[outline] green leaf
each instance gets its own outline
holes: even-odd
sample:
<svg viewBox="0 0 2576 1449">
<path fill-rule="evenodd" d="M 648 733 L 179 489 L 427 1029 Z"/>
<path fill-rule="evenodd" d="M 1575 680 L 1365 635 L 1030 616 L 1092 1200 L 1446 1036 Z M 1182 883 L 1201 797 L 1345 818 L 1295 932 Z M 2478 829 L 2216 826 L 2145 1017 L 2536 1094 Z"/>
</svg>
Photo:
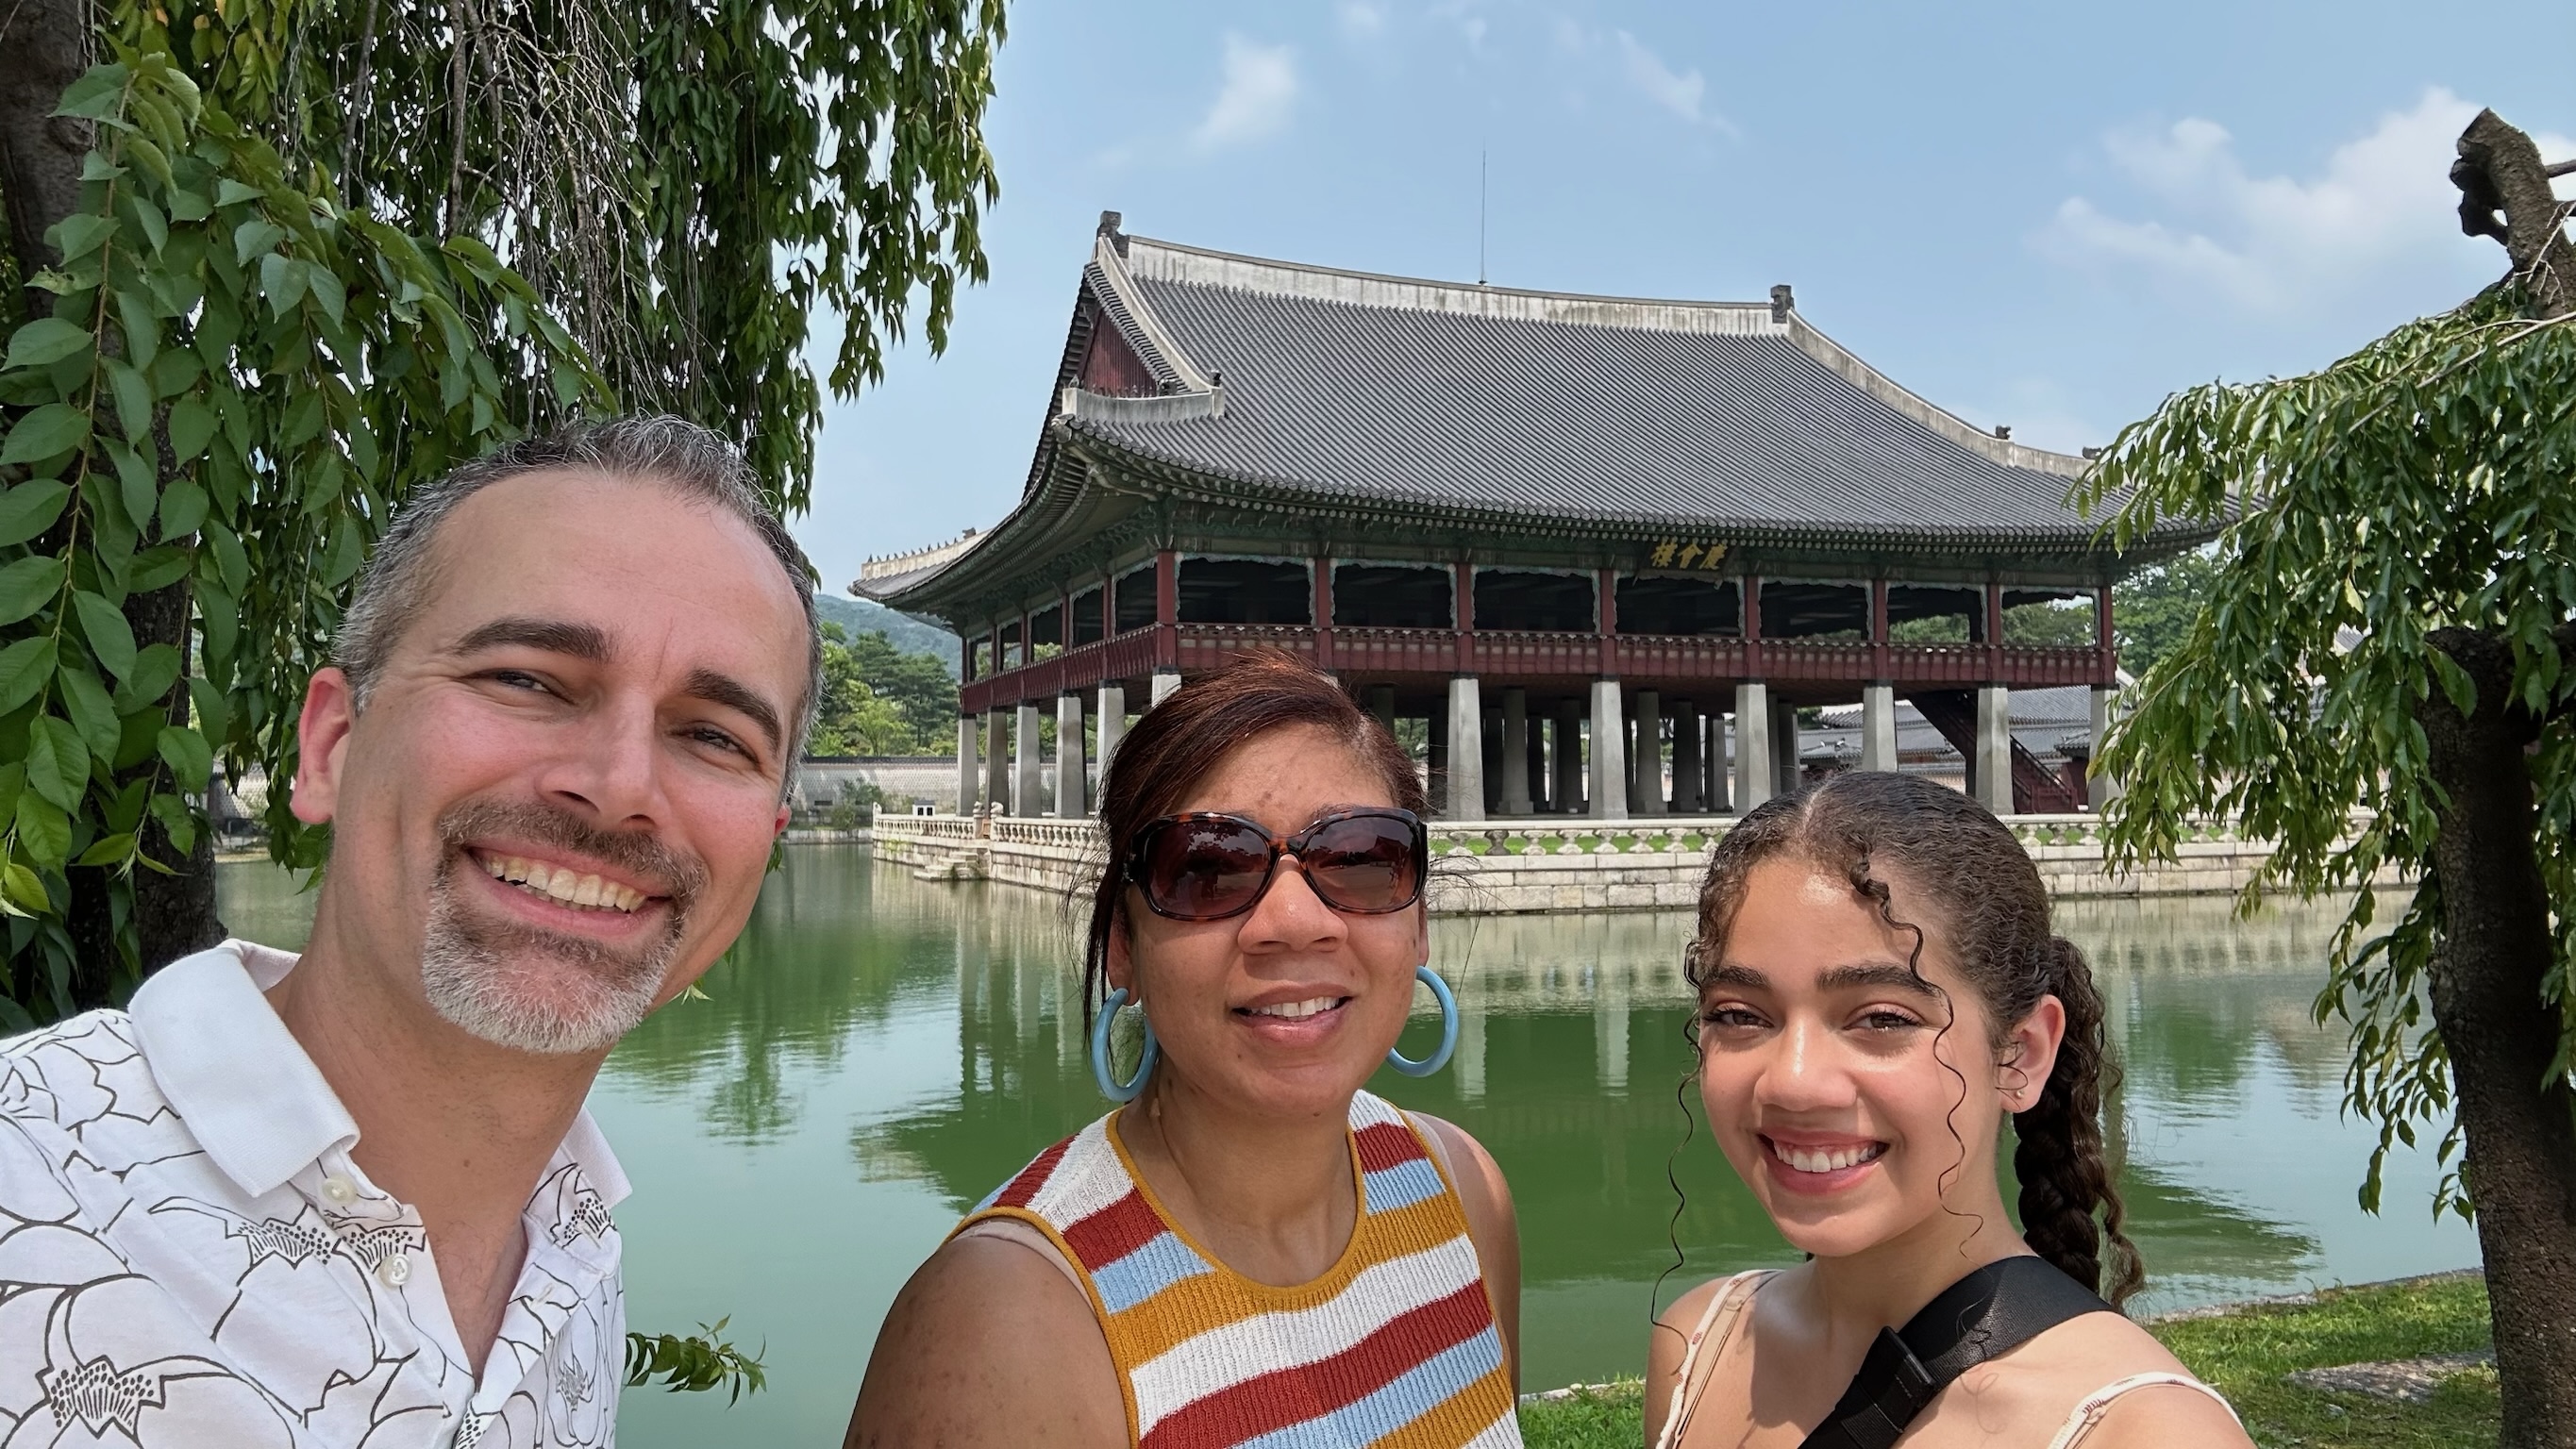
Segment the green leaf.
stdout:
<svg viewBox="0 0 2576 1449">
<path fill-rule="evenodd" d="M 283 316 L 299 304 L 305 293 L 309 268 L 303 263 L 276 253 L 270 253 L 262 258 L 260 264 L 261 291 L 269 301 L 274 315 Z"/>
<path fill-rule="evenodd" d="M 123 91 L 131 72 L 123 64 L 111 63 L 94 67 L 63 90 L 54 115 L 100 119 L 115 113 L 121 104 Z"/>
<path fill-rule="evenodd" d="M 56 716 L 40 714 L 29 723 L 28 798 L 42 797 L 67 812 L 77 809 L 89 777 L 91 753 L 73 724 Z"/>
<path fill-rule="evenodd" d="M 30 788 L 18 800 L 15 820 L 20 846 L 39 867 L 59 870 L 68 863 L 71 838 L 70 813 Z"/>
<path fill-rule="evenodd" d="M 121 442 L 110 442 L 105 449 L 114 467 L 120 486 L 120 501 L 124 506 L 126 518 L 138 532 L 148 527 L 157 503 L 158 494 L 157 477 L 138 449 Z"/>
<path fill-rule="evenodd" d="M 50 527 L 61 514 L 72 492 L 69 485 L 57 480 L 43 479 L 23 483 L 0 495 L 0 547 L 22 543 L 37 536 Z"/>
<path fill-rule="evenodd" d="M 87 328 L 60 318 L 43 318 L 23 325 L 12 337 L 8 348 L 5 366 L 12 369 L 47 365 L 79 353 L 91 344 L 92 338 Z"/>
<path fill-rule="evenodd" d="M 130 593 L 147 593 L 174 583 L 187 574 L 193 564 L 192 550 L 183 547 L 160 546 L 146 550 L 134 557 L 126 578 L 126 587 Z"/>
<path fill-rule="evenodd" d="M 103 837 L 93 843 L 73 864 L 84 867 L 114 866 L 125 864 L 134 851 L 136 838 L 130 834 L 117 834 Z"/>
<path fill-rule="evenodd" d="M 194 533 L 207 515 L 208 499 L 203 489 L 193 482 L 182 480 L 171 485 L 162 495 L 160 502 L 161 531 L 159 537 L 165 542 L 181 538 Z"/>
<path fill-rule="evenodd" d="M 91 652 L 110 673 L 121 680 L 127 677 L 135 665 L 137 648 L 130 624 L 120 609 L 99 594 L 86 590 L 75 590 L 73 603 Z"/>
<path fill-rule="evenodd" d="M 215 434 L 219 419 L 214 409 L 202 399 L 193 396 L 181 398 L 172 404 L 168 417 L 167 430 L 172 449 L 172 464 L 183 465 L 193 461 L 203 452 Z"/>
<path fill-rule="evenodd" d="M 65 454 L 80 446 L 90 434 L 89 413 L 68 404 L 58 402 L 45 404 L 30 411 L 12 428 L 4 445 L 0 445 L 0 466 L 15 463 L 37 463 Z"/>
<path fill-rule="evenodd" d="M 230 703 L 210 680 L 192 675 L 187 681 L 199 731 L 210 740 L 222 738 L 230 732 Z"/>
<path fill-rule="evenodd" d="M 168 643 L 153 643 L 140 650 L 130 672 L 112 701 L 117 714 L 125 715 L 147 706 L 156 705 L 168 695 L 179 674 L 181 663 L 179 651 Z"/>
<path fill-rule="evenodd" d="M 154 819 L 160 822 L 173 847 L 184 856 L 192 850 L 198 825 L 198 816 L 180 796 L 167 793 L 156 793 L 150 799 L 149 810 Z"/>
<path fill-rule="evenodd" d="M 61 687 L 61 698 L 70 722 L 92 754 L 113 765 L 124 731 L 108 690 L 86 666 L 67 660 L 58 670 L 56 678 Z"/>
<path fill-rule="evenodd" d="M 115 223 L 110 217 L 89 213 L 78 213 L 64 218 L 49 229 L 48 237 L 62 253 L 64 264 L 68 266 L 100 248 L 115 231 Z"/>
<path fill-rule="evenodd" d="M 195 730 L 166 725 L 158 733 L 158 749 L 162 759 L 170 765 L 176 783 L 181 790 L 190 793 L 202 792 L 207 786 L 211 768 L 211 751 L 205 739 Z"/>
<path fill-rule="evenodd" d="M 0 625 L 14 623 L 36 612 L 58 594 L 63 578 L 63 561 L 54 555 L 34 555 L 0 567 Z"/>
<path fill-rule="evenodd" d="M 269 254 L 287 235 L 284 229 L 262 218 L 256 217 L 240 224 L 234 232 L 235 256 L 237 265 L 246 265 L 255 258 Z M 223 185 L 228 205 L 237 183 L 226 181 Z"/>
<path fill-rule="evenodd" d="M 121 358 L 102 358 L 100 365 L 109 383 L 115 405 L 119 430 L 124 438 L 139 442 L 148 436 L 153 420 L 152 398 L 149 385 L 140 371 Z"/>
<path fill-rule="evenodd" d="M 50 914 L 52 907 L 41 878 L 30 867 L 13 860 L 0 867 L 0 900 L 17 913 L 29 915 Z"/>
<path fill-rule="evenodd" d="M 16 641 L 0 649 L 0 714 L 9 714 L 34 697 L 52 677 L 57 657 L 57 643 L 51 635 L 41 635 Z"/>
</svg>

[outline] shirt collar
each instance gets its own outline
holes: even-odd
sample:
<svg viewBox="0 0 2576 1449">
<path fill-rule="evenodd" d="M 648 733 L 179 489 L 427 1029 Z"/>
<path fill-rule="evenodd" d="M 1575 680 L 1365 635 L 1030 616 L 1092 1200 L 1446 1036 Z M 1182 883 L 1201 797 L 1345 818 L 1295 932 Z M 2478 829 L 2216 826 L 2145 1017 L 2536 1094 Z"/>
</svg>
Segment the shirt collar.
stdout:
<svg viewBox="0 0 2576 1449">
<path fill-rule="evenodd" d="M 276 1014 L 264 993 L 296 967 L 298 955 L 234 938 L 168 965 L 148 978 L 131 999 L 129 1013 L 154 1080 L 211 1161 L 250 1197 L 273 1191 L 335 1147 L 346 1149 L 360 1140 L 357 1125 L 319 1070 Z M 632 1186 L 586 1108 L 579 1111 L 559 1151 L 576 1164 L 609 1208 L 628 1197 Z"/>
<path fill-rule="evenodd" d="M 314 1063 L 286 1028 L 262 993 L 294 968 L 297 956 L 245 941 L 231 940 L 167 965 L 144 981 L 128 1007 L 145 1059 L 157 1085 L 213 1163 L 254 1198 L 279 1187 L 335 1146 L 344 1148 L 358 1141 L 358 1127 Z"/>
</svg>

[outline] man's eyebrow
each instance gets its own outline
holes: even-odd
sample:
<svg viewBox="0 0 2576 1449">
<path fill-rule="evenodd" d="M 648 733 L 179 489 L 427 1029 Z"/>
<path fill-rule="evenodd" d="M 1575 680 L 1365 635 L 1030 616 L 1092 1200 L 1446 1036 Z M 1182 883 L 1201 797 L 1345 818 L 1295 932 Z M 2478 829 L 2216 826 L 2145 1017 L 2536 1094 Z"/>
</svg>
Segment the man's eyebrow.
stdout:
<svg viewBox="0 0 2576 1449">
<path fill-rule="evenodd" d="M 573 657 L 596 663 L 608 660 L 611 651 L 605 631 L 593 625 L 520 616 L 506 616 L 478 626 L 460 639 L 450 651 L 457 654 L 469 654 L 500 647 L 521 647 Z"/>
<path fill-rule="evenodd" d="M 783 732 L 780 712 L 751 688 L 724 674 L 701 667 L 691 671 L 684 691 L 686 695 L 738 711 L 753 720 L 765 734 L 768 746 L 774 751 L 781 746 Z"/>
</svg>

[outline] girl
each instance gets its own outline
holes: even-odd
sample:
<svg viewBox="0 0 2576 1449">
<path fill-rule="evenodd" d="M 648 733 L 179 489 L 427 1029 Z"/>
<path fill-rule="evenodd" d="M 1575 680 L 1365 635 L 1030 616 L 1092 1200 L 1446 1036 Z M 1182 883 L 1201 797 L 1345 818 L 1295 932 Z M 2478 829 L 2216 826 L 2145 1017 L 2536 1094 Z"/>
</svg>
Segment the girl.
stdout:
<svg viewBox="0 0 2576 1449">
<path fill-rule="evenodd" d="M 2035 868 L 2010 832 L 1967 795 L 1910 775 L 1851 773 L 1754 809 L 1714 850 L 1688 972 L 1699 993 L 1700 1084 L 1713 1135 L 1805 1265 L 1705 1283 L 1675 1304 L 1653 1334 L 1646 1396 L 1648 1436 L 1660 1447 L 1797 1446 L 1835 1411 L 1883 1331 L 1903 1327 L 1946 1289 L 1988 1266 L 2027 1285 L 2033 1257 L 2116 1305 L 2142 1281 L 2102 1147 L 2103 1007 L 2079 950 L 2050 931 L 2048 902 Z M 1890 1415 L 1907 1446 L 1988 1445 L 2099 1449 L 2180 1442 L 2207 1449 L 2250 1444 L 2225 1403 L 2129 1320 L 2045 1273 L 2037 1287 L 2086 1309 L 1959 1374 L 1910 1417 Z M 2005 1116 L 2014 1120 L 2023 1233 L 2014 1233 L 1998 1188 L 1998 1144 Z"/>
</svg>

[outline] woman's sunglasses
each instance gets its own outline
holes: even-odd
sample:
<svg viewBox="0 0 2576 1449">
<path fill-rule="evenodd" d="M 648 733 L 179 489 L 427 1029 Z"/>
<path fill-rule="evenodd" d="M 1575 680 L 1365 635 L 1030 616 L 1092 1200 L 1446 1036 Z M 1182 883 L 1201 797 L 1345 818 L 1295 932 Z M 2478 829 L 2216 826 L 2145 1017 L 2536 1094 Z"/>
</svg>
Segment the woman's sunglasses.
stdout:
<svg viewBox="0 0 2576 1449">
<path fill-rule="evenodd" d="M 1296 855 L 1312 892 L 1330 908 L 1351 914 L 1387 914 L 1419 902 L 1427 869 L 1427 833 L 1421 820 L 1409 811 L 1387 808 L 1340 812 L 1323 817 L 1293 837 L 1276 837 L 1256 821 L 1221 813 L 1190 813 L 1156 819 L 1137 832 L 1126 871 L 1154 913 L 1177 920 L 1212 922 L 1253 910 L 1273 882 L 1283 855 Z"/>
</svg>

